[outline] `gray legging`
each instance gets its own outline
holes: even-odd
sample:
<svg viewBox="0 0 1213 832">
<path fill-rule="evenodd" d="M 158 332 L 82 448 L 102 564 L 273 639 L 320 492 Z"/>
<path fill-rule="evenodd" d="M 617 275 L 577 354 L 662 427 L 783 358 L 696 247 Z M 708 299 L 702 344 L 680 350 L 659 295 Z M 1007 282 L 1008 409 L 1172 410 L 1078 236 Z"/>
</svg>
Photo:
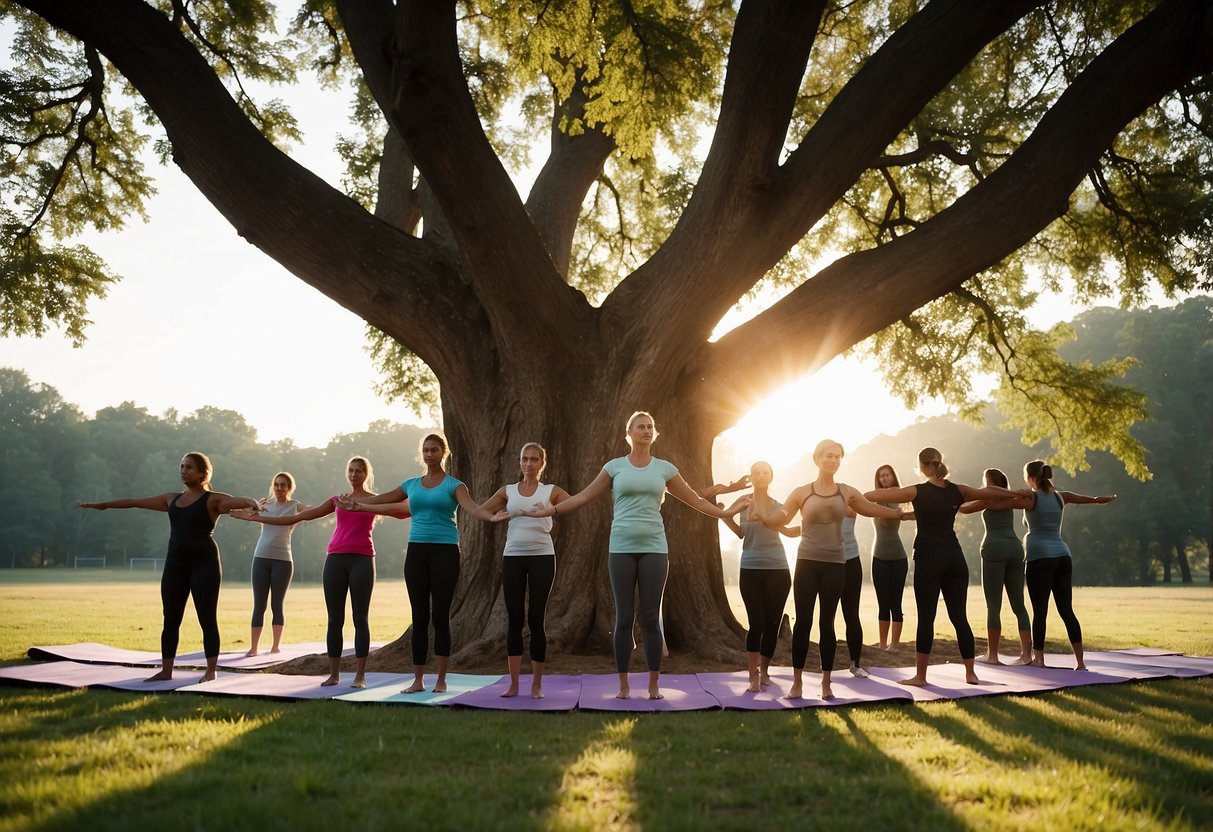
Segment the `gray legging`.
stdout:
<svg viewBox="0 0 1213 832">
<path fill-rule="evenodd" d="M 660 671 L 663 648 L 663 636 L 661 626 L 661 604 L 668 571 L 668 555 L 664 553 L 610 553 L 608 560 L 608 571 L 616 609 L 614 636 L 614 649 L 617 673 L 627 672 L 634 647 L 633 628 L 636 617 L 636 596 L 639 595 L 639 607 L 647 668 L 651 671 Z"/>
<path fill-rule="evenodd" d="M 981 563 L 983 588 L 987 609 L 987 628 L 991 630 L 1001 630 L 1001 616 L 1002 596 L 1004 588 L 1013 613 L 1016 617 L 1019 631 L 1026 631 L 1030 629 L 1030 622 L 1024 599 L 1025 575 L 1025 565 L 1022 555 L 1012 559 L 988 559 L 983 557 Z"/>
<path fill-rule="evenodd" d="M 285 625 L 284 606 L 284 599 L 293 574 L 293 561 L 261 557 L 254 557 L 252 561 L 251 577 L 254 599 L 251 627 L 260 629 L 264 624 L 264 615 L 268 601 L 272 614 L 272 624 L 276 626 Z"/>
<path fill-rule="evenodd" d="M 346 594 L 350 596 L 355 637 L 355 657 L 362 658 L 368 657 L 370 640 L 369 619 L 369 608 L 376 575 L 374 557 L 353 553 L 331 553 L 326 557 L 323 572 L 323 587 L 328 616 L 327 637 L 327 655 L 332 658 L 341 657 L 344 648 L 343 635 Z"/>
</svg>

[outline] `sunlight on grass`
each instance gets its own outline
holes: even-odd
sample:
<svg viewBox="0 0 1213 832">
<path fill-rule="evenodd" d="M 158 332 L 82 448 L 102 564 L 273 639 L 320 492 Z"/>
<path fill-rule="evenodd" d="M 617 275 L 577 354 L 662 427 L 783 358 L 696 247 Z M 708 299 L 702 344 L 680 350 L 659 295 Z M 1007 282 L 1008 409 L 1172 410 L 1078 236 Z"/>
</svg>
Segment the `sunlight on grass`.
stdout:
<svg viewBox="0 0 1213 832">
<path fill-rule="evenodd" d="M 545 829 L 556 830 L 632 830 L 641 829 L 635 818 L 637 804 L 634 794 L 637 763 L 635 752 L 628 747 L 638 720 L 633 717 L 608 723 L 589 744 L 578 758 L 565 769 L 558 795 L 558 804 L 553 807 L 545 823 Z"/>
</svg>

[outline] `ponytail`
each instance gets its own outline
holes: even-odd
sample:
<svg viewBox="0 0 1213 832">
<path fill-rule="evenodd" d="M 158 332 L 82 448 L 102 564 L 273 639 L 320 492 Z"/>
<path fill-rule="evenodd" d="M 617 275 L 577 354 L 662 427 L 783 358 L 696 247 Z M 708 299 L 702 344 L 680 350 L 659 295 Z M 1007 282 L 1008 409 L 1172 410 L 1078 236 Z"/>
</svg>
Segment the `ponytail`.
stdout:
<svg viewBox="0 0 1213 832">
<path fill-rule="evenodd" d="M 1051 493 L 1055 490 L 1052 481 L 1053 471 L 1050 465 L 1041 460 L 1033 460 L 1025 465 L 1024 472 L 1026 478 L 1035 482 L 1037 488 L 1044 493 Z"/>
</svg>

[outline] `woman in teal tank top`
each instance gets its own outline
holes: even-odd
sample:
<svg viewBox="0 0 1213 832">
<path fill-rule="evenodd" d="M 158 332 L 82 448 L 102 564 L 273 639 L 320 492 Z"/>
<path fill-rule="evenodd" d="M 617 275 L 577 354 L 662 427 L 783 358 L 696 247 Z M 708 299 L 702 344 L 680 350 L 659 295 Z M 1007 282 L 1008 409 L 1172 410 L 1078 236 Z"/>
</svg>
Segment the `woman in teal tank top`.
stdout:
<svg viewBox="0 0 1213 832">
<path fill-rule="evenodd" d="M 981 545 L 982 585 L 987 607 L 987 654 L 976 660 L 991 664 L 1002 664 L 999 654 L 1001 635 L 1001 609 L 1004 590 L 1017 621 L 1020 641 L 1020 655 L 1008 664 L 1019 665 L 1027 664 L 1031 658 L 1031 629 L 1024 599 L 1024 548 L 1014 530 L 1013 510 L 1031 508 L 1032 497 L 1024 497 L 972 501 L 961 506 L 960 512 L 966 514 L 981 512 L 985 533 Z M 998 468 L 988 468 L 984 473 L 986 487 L 1008 488 L 1008 477 Z"/>
</svg>

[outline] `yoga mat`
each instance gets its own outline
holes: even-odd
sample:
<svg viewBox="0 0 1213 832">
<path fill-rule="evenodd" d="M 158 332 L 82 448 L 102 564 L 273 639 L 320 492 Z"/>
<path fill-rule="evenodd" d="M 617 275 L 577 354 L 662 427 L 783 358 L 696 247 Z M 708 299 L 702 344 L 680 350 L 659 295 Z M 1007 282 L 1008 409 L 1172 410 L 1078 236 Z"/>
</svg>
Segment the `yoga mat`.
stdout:
<svg viewBox="0 0 1213 832">
<path fill-rule="evenodd" d="M 413 679 L 412 674 L 393 676 L 393 681 L 369 685 L 367 689 L 344 693 L 334 698 L 344 701 L 364 703 L 368 702 L 409 704 L 414 705 L 446 705 L 459 696 L 488 686 L 499 680 L 499 676 L 448 673 L 446 677 L 448 691 L 441 693 L 434 693 L 432 689 L 437 677 L 433 674 L 427 674 L 422 678 L 426 691 L 406 695 L 400 691 L 411 684 Z"/>
<path fill-rule="evenodd" d="M 39 661 L 64 659 L 69 661 L 133 665 L 154 667 L 162 664 L 159 652 L 122 649 L 98 643 L 78 643 L 69 645 L 30 647 L 26 654 L 31 658 Z M 254 657 L 246 657 L 244 651 L 221 653 L 218 659 L 218 666 L 222 668 L 251 670 L 275 666 L 303 656 L 326 653 L 326 645 L 322 642 L 306 642 L 290 645 L 282 645 L 280 652 L 275 654 L 266 652 Z M 205 667 L 206 662 L 203 650 L 179 655 L 176 659 L 176 667 Z M 353 656 L 355 650 L 350 641 L 344 648 L 342 656 Z M 375 642 L 370 649 L 376 649 L 383 645 Z"/>
<path fill-rule="evenodd" d="M 1110 652 L 1125 653 L 1141 656 L 1172 656 L 1183 655 L 1182 651 L 1169 650 L 1164 648 L 1160 648 L 1141 646 L 1121 648 L 1115 648 Z"/>
<path fill-rule="evenodd" d="M 825 701 L 820 699 L 821 675 L 814 673 L 803 674 L 802 698 L 794 701 L 784 698 L 793 681 L 793 671 L 786 668 L 778 668 L 771 671 L 772 684 L 757 692 L 748 692 L 749 677 L 746 671 L 727 673 L 702 673 L 696 675 L 705 691 L 712 695 L 726 709 L 749 710 L 791 710 L 809 707 L 846 705 L 882 701 L 911 701 L 912 694 L 894 683 L 875 677 L 861 679 L 853 677 L 846 671 L 836 671 L 832 678 L 833 700 Z"/>
<path fill-rule="evenodd" d="M 445 704 L 456 707 L 521 711 L 570 711 L 576 708 L 582 685 L 580 676 L 563 676 L 557 675 L 543 676 L 542 687 L 544 698 L 532 699 L 530 694 L 532 679 L 531 675 L 521 675 L 518 696 L 504 699 L 499 695 L 508 688 L 509 682 L 508 676 L 503 676 L 492 684 L 461 694 L 450 700 Z"/>
<path fill-rule="evenodd" d="M 142 681 L 151 673 L 145 668 L 135 668 L 116 665 L 100 665 L 66 661 L 57 661 L 13 666 L 0 669 L 0 680 L 37 685 L 50 685 L 74 688 L 101 687 L 137 692 L 169 692 L 193 685 L 201 680 L 203 672 L 195 670 L 176 670 L 173 679 L 167 681 L 149 682 Z"/>
<path fill-rule="evenodd" d="M 1119 667 L 1132 667 L 1155 668 L 1166 670 L 1168 675 L 1186 678 L 1213 674 L 1213 657 L 1188 656 L 1181 654 L 1153 654 L 1147 655 L 1117 651 L 1093 651 L 1085 654 L 1086 664 L 1111 665 Z"/>
<path fill-rule="evenodd" d="M 297 700 L 332 699 L 351 691 L 350 685 L 355 675 L 351 672 L 343 672 L 339 684 L 331 686 L 321 686 L 321 682 L 327 678 L 327 674 L 305 675 L 288 675 L 268 673 L 224 673 L 212 681 L 181 688 L 182 692 L 212 695 L 225 695 Z M 387 684 L 405 677 L 398 674 L 380 673 L 366 673 L 367 684 Z"/>
<path fill-rule="evenodd" d="M 716 698 L 705 691 L 694 674 L 662 674 L 659 687 L 665 699 L 653 700 L 648 698 L 648 672 L 629 674 L 630 698 L 625 700 L 616 698 L 619 687 L 618 674 L 605 674 L 583 675 L 578 706 L 580 710 L 623 712 L 656 712 L 718 709 L 720 705 Z"/>
</svg>

